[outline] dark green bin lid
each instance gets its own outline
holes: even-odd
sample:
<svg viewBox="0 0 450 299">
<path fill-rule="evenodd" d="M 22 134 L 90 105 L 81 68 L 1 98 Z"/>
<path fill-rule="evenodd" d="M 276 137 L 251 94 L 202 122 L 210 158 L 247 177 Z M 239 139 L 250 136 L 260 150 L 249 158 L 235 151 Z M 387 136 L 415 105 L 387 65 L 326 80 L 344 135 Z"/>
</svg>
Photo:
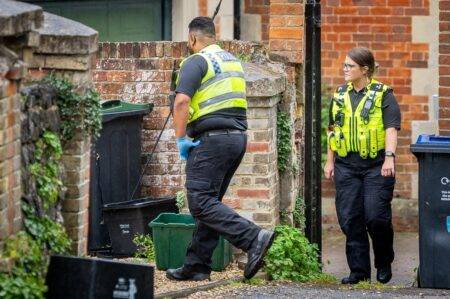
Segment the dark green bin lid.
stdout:
<svg viewBox="0 0 450 299">
<path fill-rule="evenodd" d="M 119 100 L 109 100 L 100 102 L 102 106 L 101 113 L 103 117 L 103 122 L 111 121 L 111 120 L 116 118 L 147 114 L 151 112 L 153 108 L 153 104 L 149 103 L 131 103 Z"/>
</svg>

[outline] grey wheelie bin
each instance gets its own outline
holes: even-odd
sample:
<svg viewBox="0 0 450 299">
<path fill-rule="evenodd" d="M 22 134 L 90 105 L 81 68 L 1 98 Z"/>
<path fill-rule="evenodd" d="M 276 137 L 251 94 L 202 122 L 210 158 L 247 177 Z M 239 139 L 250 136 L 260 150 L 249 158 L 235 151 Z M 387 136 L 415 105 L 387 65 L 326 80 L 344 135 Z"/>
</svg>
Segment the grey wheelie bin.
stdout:
<svg viewBox="0 0 450 299">
<path fill-rule="evenodd" d="M 416 143 L 411 145 L 411 152 L 417 157 L 419 164 L 419 257 L 420 263 L 418 271 L 418 281 L 419 287 L 428 288 L 443 288 L 450 289 L 450 136 L 420 135 Z"/>
</svg>

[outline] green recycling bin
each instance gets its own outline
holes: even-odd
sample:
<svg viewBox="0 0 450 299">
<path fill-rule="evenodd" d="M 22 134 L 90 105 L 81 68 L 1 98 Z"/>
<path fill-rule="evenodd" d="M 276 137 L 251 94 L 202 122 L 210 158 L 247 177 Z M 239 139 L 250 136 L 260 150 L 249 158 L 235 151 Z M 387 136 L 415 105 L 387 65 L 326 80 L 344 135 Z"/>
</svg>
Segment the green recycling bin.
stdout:
<svg viewBox="0 0 450 299">
<path fill-rule="evenodd" d="M 182 266 L 185 260 L 186 252 L 192 238 L 192 235 L 195 229 L 195 222 L 193 218 L 190 214 L 184 214 L 162 213 L 149 224 L 152 230 L 153 241 L 155 250 L 156 267 L 160 270 L 166 270 L 170 268 L 177 268 Z M 213 253 L 212 260 L 212 270 L 217 271 L 223 270 L 230 262 L 232 258 L 232 251 L 230 243 L 221 236 L 220 236 L 218 245 Z"/>
</svg>

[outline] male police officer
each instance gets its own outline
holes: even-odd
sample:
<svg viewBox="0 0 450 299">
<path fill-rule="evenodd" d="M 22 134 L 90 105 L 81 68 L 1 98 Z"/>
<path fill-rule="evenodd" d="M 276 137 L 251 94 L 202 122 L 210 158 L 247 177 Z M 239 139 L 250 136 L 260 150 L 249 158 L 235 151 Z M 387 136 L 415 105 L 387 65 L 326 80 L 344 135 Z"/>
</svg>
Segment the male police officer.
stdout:
<svg viewBox="0 0 450 299">
<path fill-rule="evenodd" d="M 235 246 L 247 252 L 249 258 L 243 275 L 247 278 L 253 277 L 262 265 L 263 259 L 274 238 L 274 233 L 259 227 L 239 215 L 229 207 L 221 202 L 229 184 L 245 153 L 247 137 L 245 132 L 247 128 L 246 113 L 246 88 L 243 70 L 240 61 L 217 45 L 215 39 L 215 28 L 212 19 L 207 17 L 198 17 L 190 21 L 188 47 L 192 55 L 183 61 L 177 83 L 174 111 L 174 124 L 180 158 L 187 161 L 186 168 L 186 185 L 189 208 L 196 222 L 196 228 L 183 267 L 176 269 L 168 269 L 166 273 L 168 278 L 176 280 L 200 280 L 209 279 L 211 268 L 211 256 L 218 242 L 219 234 L 223 236 Z M 194 139 L 187 139 L 186 135 Z"/>
</svg>

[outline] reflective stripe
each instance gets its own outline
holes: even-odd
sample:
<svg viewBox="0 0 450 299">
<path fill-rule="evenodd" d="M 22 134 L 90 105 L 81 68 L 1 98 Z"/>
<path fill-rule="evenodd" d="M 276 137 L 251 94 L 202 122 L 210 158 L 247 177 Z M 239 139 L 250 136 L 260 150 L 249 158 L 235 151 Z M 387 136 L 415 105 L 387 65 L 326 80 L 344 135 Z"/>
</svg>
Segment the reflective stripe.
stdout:
<svg viewBox="0 0 450 299">
<path fill-rule="evenodd" d="M 201 84 L 200 88 L 198 90 L 200 91 L 204 89 L 210 85 L 224 79 L 232 77 L 244 78 L 244 73 L 236 71 L 232 71 L 228 72 L 224 72 L 220 73 Z"/>
<path fill-rule="evenodd" d="M 231 99 L 234 99 L 239 98 L 244 99 L 246 98 L 246 94 L 244 93 L 235 92 L 232 92 L 211 98 L 209 100 L 199 103 L 199 106 L 201 109 L 207 106 L 214 104 Z"/>
</svg>

